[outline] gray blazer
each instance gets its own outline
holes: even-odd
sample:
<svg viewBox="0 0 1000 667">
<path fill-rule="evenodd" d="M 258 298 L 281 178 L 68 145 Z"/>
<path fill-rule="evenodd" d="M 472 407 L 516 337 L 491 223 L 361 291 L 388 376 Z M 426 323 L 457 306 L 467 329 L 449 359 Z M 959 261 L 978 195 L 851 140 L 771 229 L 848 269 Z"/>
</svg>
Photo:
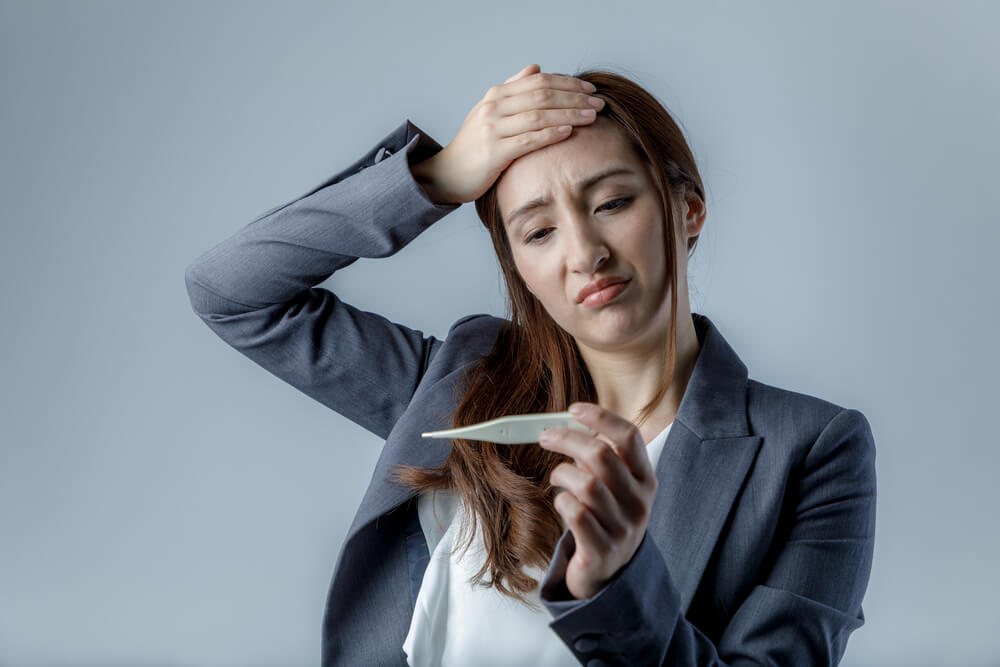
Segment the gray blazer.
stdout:
<svg viewBox="0 0 1000 667">
<path fill-rule="evenodd" d="M 708 317 L 694 313 L 701 350 L 656 469 L 659 485 L 647 532 L 632 560 L 594 598 L 570 600 L 564 584 L 565 566 L 575 547 L 571 531 L 563 533 L 540 589 L 552 629 L 584 664 L 670 665 L 837 665 L 850 633 L 864 624 L 862 601 L 872 566 L 876 504 L 875 447 L 869 423 L 860 411 L 749 379 L 747 368 Z M 387 478 L 395 463 L 436 466 L 447 457 L 450 441 L 422 439 L 421 432 L 449 427 L 461 371 L 488 351 L 503 320 L 483 313 L 456 320 L 443 341 L 344 302 L 329 290 L 313 287 L 358 258 L 388 257 L 459 205 L 434 205 L 412 177 L 408 162 L 424 159 L 442 147 L 407 119 L 354 163 L 296 199 L 269 210 L 192 262 L 186 270 L 186 285 L 194 312 L 224 341 L 279 378 L 385 440 L 370 483 L 337 558 L 323 618 L 322 665 L 406 665 L 402 647 L 429 554 L 416 514 L 416 496 Z"/>
</svg>

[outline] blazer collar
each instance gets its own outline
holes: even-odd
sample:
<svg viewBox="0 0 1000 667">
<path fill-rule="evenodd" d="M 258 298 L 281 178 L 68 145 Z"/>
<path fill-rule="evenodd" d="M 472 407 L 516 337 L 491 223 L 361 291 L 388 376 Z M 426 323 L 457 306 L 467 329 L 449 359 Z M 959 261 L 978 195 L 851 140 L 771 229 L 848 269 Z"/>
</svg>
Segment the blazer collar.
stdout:
<svg viewBox="0 0 1000 667">
<path fill-rule="evenodd" d="M 749 426 L 746 409 L 746 400 L 748 369 L 714 324 L 707 316 L 697 313 L 692 313 L 700 348 L 693 371 L 688 381 L 676 418 L 701 440 L 749 435 Z"/>
<path fill-rule="evenodd" d="M 707 315 L 692 313 L 700 346 L 699 354 L 656 467 L 659 484 L 648 527 L 649 535 L 653 538 L 680 593 L 683 612 L 687 610 L 726 519 L 761 444 L 761 437 L 750 434 L 747 412 L 747 368 Z M 393 465 L 400 463 L 425 467 L 442 465 L 450 451 L 450 440 L 422 439 L 418 431 L 427 429 L 427 422 L 409 414 L 404 419 L 414 424 L 399 424 L 385 446 L 364 499 L 344 542 L 351 539 L 361 528 L 416 495 L 411 489 L 388 479 Z M 443 386 L 434 388 L 436 394 L 451 396 L 462 368 L 437 381 Z M 448 428 L 447 415 L 439 415 L 436 428 Z"/>
</svg>

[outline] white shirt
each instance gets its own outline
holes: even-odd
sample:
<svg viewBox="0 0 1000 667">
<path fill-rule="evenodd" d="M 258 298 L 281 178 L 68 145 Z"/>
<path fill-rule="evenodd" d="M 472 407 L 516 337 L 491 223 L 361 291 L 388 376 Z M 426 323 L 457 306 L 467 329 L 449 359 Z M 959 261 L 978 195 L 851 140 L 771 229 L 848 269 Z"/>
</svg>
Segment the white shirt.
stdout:
<svg viewBox="0 0 1000 667">
<path fill-rule="evenodd" d="M 465 507 L 459 495 L 449 490 L 422 494 L 418 500 L 418 515 L 431 555 L 418 593 L 409 631 L 403 645 L 410 667 L 436 667 L 529 664 L 543 666 L 579 666 L 577 658 L 549 626 L 552 617 L 540 601 L 539 590 L 546 569 L 522 567 L 522 571 L 536 579 L 540 585 L 526 596 L 537 608 L 531 608 L 490 588 L 470 584 L 469 580 L 485 562 L 484 542 L 480 525 L 471 546 L 464 552 L 464 538 L 455 547 Z M 672 423 L 645 446 L 654 470 Z"/>
</svg>

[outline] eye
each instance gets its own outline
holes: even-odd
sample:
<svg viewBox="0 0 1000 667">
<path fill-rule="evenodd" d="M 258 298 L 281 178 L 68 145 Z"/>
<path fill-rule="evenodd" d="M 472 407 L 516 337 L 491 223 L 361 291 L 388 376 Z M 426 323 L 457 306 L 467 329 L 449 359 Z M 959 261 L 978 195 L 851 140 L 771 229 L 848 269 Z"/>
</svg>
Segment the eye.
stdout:
<svg viewBox="0 0 1000 667">
<path fill-rule="evenodd" d="M 632 197 L 623 197 L 608 201 L 596 210 L 600 210 L 611 204 L 619 203 L 619 206 L 614 206 L 611 210 L 617 210 L 626 206 L 632 201 Z"/>
<path fill-rule="evenodd" d="M 543 232 L 547 232 L 547 229 L 542 229 L 526 237 L 525 240 L 526 243 L 537 243 L 544 240 L 545 236 L 537 236 Z"/>
<path fill-rule="evenodd" d="M 616 211 L 629 205 L 633 198 L 631 197 L 621 197 L 609 201 L 597 208 L 598 212 L 612 204 L 618 204 L 608 209 L 611 211 Z M 548 235 L 538 236 L 550 230 L 546 229 L 540 229 L 524 238 L 524 242 L 530 244 L 540 244 Z"/>
</svg>

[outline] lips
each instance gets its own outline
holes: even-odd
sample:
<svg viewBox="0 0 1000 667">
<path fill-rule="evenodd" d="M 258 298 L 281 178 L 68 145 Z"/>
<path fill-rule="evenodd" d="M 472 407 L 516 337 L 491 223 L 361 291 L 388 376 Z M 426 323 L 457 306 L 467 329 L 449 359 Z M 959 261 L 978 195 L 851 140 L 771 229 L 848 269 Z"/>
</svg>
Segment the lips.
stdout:
<svg viewBox="0 0 1000 667">
<path fill-rule="evenodd" d="M 611 285 L 627 282 L 629 279 L 618 276 L 609 276 L 589 283 L 582 288 L 578 294 L 577 299 L 578 304 L 582 303 L 589 295 L 599 291 Z"/>
</svg>

